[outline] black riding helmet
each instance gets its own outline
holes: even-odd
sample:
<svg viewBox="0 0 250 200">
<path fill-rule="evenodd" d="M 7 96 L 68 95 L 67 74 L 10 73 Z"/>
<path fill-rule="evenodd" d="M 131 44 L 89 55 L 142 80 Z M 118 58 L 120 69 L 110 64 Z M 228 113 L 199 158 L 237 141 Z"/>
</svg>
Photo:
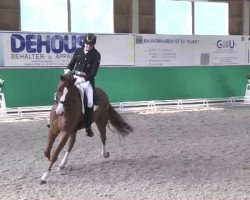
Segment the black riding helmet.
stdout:
<svg viewBox="0 0 250 200">
<path fill-rule="evenodd" d="M 97 37 L 92 33 L 89 33 L 85 35 L 84 38 L 85 43 L 89 45 L 95 45 Z"/>
</svg>

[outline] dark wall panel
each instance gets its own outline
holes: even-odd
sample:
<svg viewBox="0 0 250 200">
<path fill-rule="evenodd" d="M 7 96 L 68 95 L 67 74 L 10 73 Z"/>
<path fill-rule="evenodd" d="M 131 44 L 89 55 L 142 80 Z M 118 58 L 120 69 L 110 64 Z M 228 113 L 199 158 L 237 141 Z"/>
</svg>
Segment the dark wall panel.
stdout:
<svg viewBox="0 0 250 200">
<path fill-rule="evenodd" d="M 115 0 L 113 1 L 114 11 L 114 32 L 117 33 L 131 33 L 132 31 L 132 0 Z"/>
<path fill-rule="evenodd" d="M 20 0 L 1 0 L 0 3 L 0 30 L 15 30 L 19 31 L 21 26 L 20 13 Z"/>
<path fill-rule="evenodd" d="M 242 35 L 243 33 L 243 20 L 244 14 L 243 16 L 244 10 L 244 4 L 242 3 L 229 3 L 229 34 L 232 35 Z"/>
</svg>

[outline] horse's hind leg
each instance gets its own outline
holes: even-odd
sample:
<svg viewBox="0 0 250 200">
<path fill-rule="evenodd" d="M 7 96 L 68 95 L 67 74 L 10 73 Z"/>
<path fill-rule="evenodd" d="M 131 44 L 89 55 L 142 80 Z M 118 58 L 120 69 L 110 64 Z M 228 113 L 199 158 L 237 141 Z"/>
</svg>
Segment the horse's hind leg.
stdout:
<svg viewBox="0 0 250 200">
<path fill-rule="evenodd" d="M 68 145 L 69 143 L 68 149 L 63 158 L 59 166 L 59 169 L 64 169 L 66 164 L 67 164 L 68 159 L 70 151 L 71 151 L 73 147 L 76 140 L 76 132 L 75 132 L 69 137 L 69 141 Z"/>
<path fill-rule="evenodd" d="M 102 142 L 102 154 L 104 158 L 108 158 L 110 154 L 108 154 L 110 153 L 106 151 L 106 145 L 105 147 L 106 143 L 106 125 L 102 124 L 96 123 L 98 129 L 100 133 L 100 137 Z"/>
</svg>

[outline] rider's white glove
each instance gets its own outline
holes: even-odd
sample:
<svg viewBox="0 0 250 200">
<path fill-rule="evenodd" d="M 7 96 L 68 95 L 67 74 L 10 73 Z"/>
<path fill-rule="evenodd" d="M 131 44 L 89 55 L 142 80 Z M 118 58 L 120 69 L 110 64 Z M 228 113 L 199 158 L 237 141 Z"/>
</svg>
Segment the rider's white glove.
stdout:
<svg viewBox="0 0 250 200">
<path fill-rule="evenodd" d="M 71 70 L 69 69 L 64 69 L 64 74 L 68 74 Z"/>
<path fill-rule="evenodd" d="M 82 85 L 80 86 L 85 89 L 89 87 L 90 82 L 89 81 L 85 82 L 85 81 L 78 84 Z"/>
<path fill-rule="evenodd" d="M 91 82 L 87 81 L 85 82 L 86 86 L 89 86 L 90 83 Z"/>
</svg>

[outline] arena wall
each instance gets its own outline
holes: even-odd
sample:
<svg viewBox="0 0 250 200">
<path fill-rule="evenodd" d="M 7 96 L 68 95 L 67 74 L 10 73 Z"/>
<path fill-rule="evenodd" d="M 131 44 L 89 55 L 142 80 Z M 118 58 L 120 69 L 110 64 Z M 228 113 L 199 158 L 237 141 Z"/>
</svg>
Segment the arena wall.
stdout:
<svg viewBox="0 0 250 200">
<path fill-rule="evenodd" d="M 242 65 L 243 66 L 216 66 L 200 67 L 196 66 L 184 67 L 114 67 L 101 67 L 96 78 L 96 86 L 104 89 L 107 93 L 111 102 L 137 101 L 146 100 L 162 100 L 181 99 L 204 98 L 215 98 L 239 96 L 244 96 L 247 81 L 246 76 L 250 71 L 250 66 Z M 29 69 L 1 69 L 0 74 L 5 83 L 3 91 L 5 95 L 6 107 L 32 106 L 40 106 L 53 104 L 53 97 L 59 80 L 59 76 L 63 73 L 63 68 L 53 69 Z"/>
</svg>

